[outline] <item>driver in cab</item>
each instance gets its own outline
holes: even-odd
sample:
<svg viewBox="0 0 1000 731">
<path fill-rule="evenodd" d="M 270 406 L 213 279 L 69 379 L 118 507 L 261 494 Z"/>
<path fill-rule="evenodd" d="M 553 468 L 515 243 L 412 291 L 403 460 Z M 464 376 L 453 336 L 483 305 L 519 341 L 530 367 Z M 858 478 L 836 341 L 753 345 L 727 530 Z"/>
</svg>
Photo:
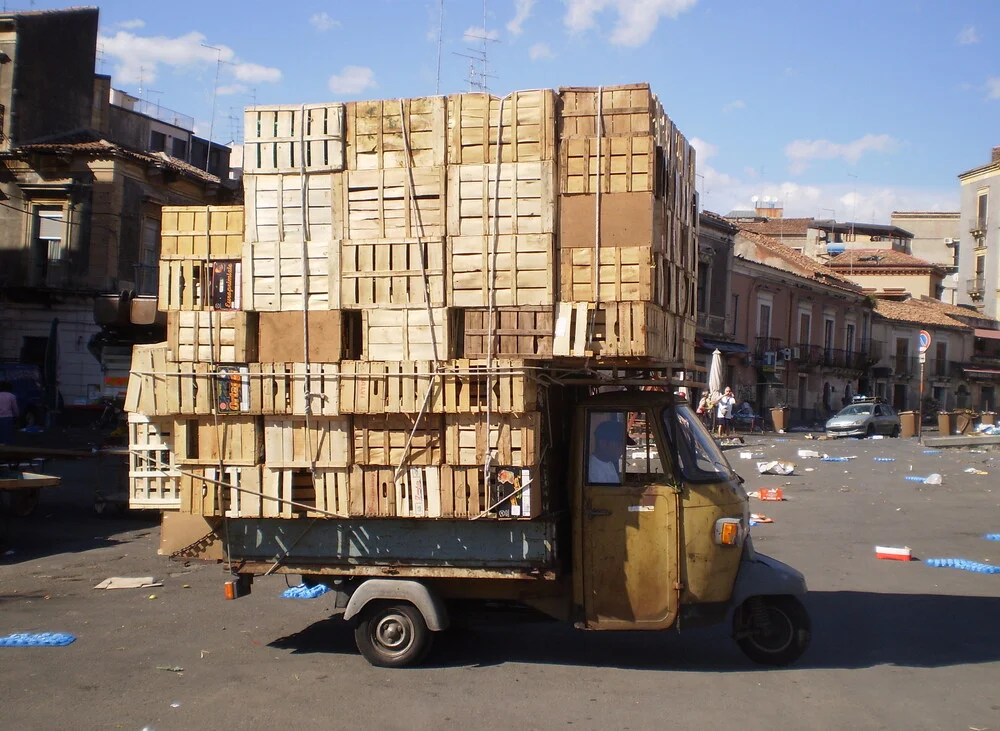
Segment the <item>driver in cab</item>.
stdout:
<svg viewBox="0 0 1000 731">
<path fill-rule="evenodd" d="M 597 426 L 594 433 L 589 461 L 588 481 L 592 483 L 607 484 L 621 484 L 620 465 L 623 452 L 625 424 L 615 421 L 604 421 Z"/>
</svg>

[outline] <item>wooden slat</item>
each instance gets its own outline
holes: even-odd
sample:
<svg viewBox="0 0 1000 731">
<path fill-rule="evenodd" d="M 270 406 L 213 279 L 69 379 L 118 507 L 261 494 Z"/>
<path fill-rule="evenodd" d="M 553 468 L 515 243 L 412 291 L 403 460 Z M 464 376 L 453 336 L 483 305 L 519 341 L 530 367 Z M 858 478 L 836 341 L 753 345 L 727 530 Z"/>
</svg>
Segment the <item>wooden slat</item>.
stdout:
<svg viewBox="0 0 1000 731">
<path fill-rule="evenodd" d="M 162 210 L 160 259 L 183 258 L 210 259 L 231 259 L 240 257 L 244 235 L 244 206 L 164 206 Z"/>
<path fill-rule="evenodd" d="M 195 464 L 212 465 L 221 462 L 227 465 L 255 465 L 261 462 L 263 454 L 263 431 L 258 419 L 252 416 L 228 416 L 217 419 L 202 416 L 189 418 L 177 417 L 174 421 L 174 451 L 177 464 Z"/>
<path fill-rule="evenodd" d="M 345 467 L 351 464 L 351 418 L 343 417 L 312 417 L 307 420 L 301 417 L 264 417 L 264 461 L 271 468 L 320 467 Z"/>
<path fill-rule="evenodd" d="M 178 361 L 242 363 L 256 360 L 258 326 L 256 313 L 229 311 L 173 311 L 167 313 L 168 343 L 173 359 Z"/>
<path fill-rule="evenodd" d="M 347 127 L 347 167 L 351 170 L 370 170 L 390 168 L 441 166 L 446 163 L 445 137 L 446 133 L 445 113 L 446 109 L 444 96 L 372 101 L 350 102 L 346 105 Z"/>
<path fill-rule="evenodd" d="M 334 219 L 340 223 L 340 239 L 440 238 L 446 235 L 447 218 L 445 214 L 446 170 L 444 166 L 405 169 L 399 168 L 348 171 L 343 177 L 343 182 L 335 196 L 335 205 L 339 206 Z"/>
<path fill-rule="evenodd" d="M 598 135 L 597 116 L 600 107 L 604 135 L 615 137 L 628 137 L 655 134 L 662 111 L 651 92 L 648 84 L 637 84 L 599 87 L 568 87 L 559 89 L 561 105 L 558 123 L 559 135 L 562 140 L 573 137 L 589 137 Z M 600 106 L 598 102 L 598 91 L 601 95 Z"/>
<path fill-rule="evenodd" d="M 502 100 L 486 93 L 455 94 L 448 97 L 448 112 L 450 133 L 449 144 L 449 164 L 495 164 L 497 157 L 497 124 L 501 126 L 501 159 L 502 163 L 517 162 L 532 162 L 553 160 L 555 151 L 555 96 L 552 90 L 515 91 Z"/>
<path fill-rule="evenodd" d="M 467 466 L 484 465 L 488 450 L 492 455 L 492 462 L 499 465 L 516 466 L 532 466 L 537 464 L 541 456 L 541 415 L 536 412 L 521 414 L 494 414 L 488 429 L 485 414 L 450 414 L 445 417 L 446 463 L 456 466 Z"/>
<path fill-rule="evenodd" d="M 357 416 L 353 420 L 354 459 L 359 464 L 397 467 L 401 464 L 405 466 L 441 465 L 444 450 L 444 426 L 443 417 L 439 415 L 425 415 L 419 422 L 414 433 L 415 416 L 390 414 Z"/>
<path fill-rule="evenodd" d="M 513 235 L 448 237 L 449 285 L 450 304 L 455 307 L 488 307 L 490 303 L 490 287 L 494 288 L 493 306 L 516 306 L 551 305 L 554 301 L 554 236 L 547 234 L 523 234 Z"/>
<path fill-rule="evenodd" d="M 306 234 L 309 241 L 332 241 L 341 227 L 336 211 L 339 205 L 336 197 L 342 194 L 339 173 L 307 173 L 304 178 L 297 172 L 280 174 L 258 175 L 244 175 L 243 182 L 246 211 L 245 240 L 249 242 L 301 242 L 303 238 L 303 199 L 306 206 L 305 214 Z"/>
<path fill-rule="evenodd" d="M 553 355 L 554 315 L 552 306 L 537 308 L 500 308 L 493 311 L 493 357 L 525 359 L 548 359 Z M 464 310 L 463 344 L 462 355 L 467 358 L 487 358 L 489 347 L 489 309 Z"/>
<path fill-rule="evenodd" d="M 189 259 L 162 260 L 159 265 L 158 297 L 157 306 L 160 311 L 193 310 L 201 310 L 210 308 L 209 266 L 201 261 Z"/>
<path fill-rule="evenodd" d="M 301 254 L 301 244 L 278 244 L 266 242 L 244 243 L 243 266 L 243 288 L 246 309 L 257 311 L 280 311 L 310 309 L 330 310 L 331 280 L 339 280 L 335 273 L 331 278 L 330 260 L 331 250 L 338 247 L 330 242 L 314 242 L 307 244 L 307 271 L 304 276 Z"/>
<path fill-rule="evenodd" d="M 178 510 L 181 503 L 179 473 L 173 456 L 173 423 L 171 419 L 147 417 L 130 412 L 128 419 L 129 450 L 128 493 L 129 508 L 136 509 Z"/>
<path fill-rule="evenodd" d="M 537 234 L 554 233 L 556 206 L 555 162 L 547 161 L 510 163 L 499 167 L 499 187 L 496 183 L 498 172 L 496 165 L 451 165 L 448 169 L 448 229 L 450 234 L 462 236 L 487 236 L 496 231 L 501 234 Z"/>
<path fill-rule="evenodd" d="M 599 190 L 603 193 L 656 192 L 657 174 L 665 175 L 663 155 L 658 156 L 654 138 L 646 136 L 630 137 L 589 137 L 564 140 L 560 147 L 560 192 L 566 194 L 594 193 Z"/>
<path fill-rule="evenodd" d="M 384 305 L 414 306 L 429 303 L 435 308 L 446 305 L 445 286 L 445 247 L 443 238 L 430 239 L 379 239 L 345 240 L 341 242 L 340 262 L 341 266 L 341 306 L 345 308 L 361 308 Z"/>
<path fill-rule="evenodd" d="M 432 360 L 449 358 L 452 346 L 449 312 L 444 308 L 433 308 L 430 315 L 425 307 L 401 309 L 368 309 L 363 312 L 363 358 L 374 361 Z"/>
<path fill-rule="evenodd" d="M 656 258 L 650 247 L 600 247 L 598 279 L 600 302 L 635 301 L 660 302 L 661 288 L 657 286 L 660 274 L 656 270 Z M 563 249 L 560 253 L 560 299 L 568 301 L 594 301 L 594 252 L 592 248 L 572 249 Z"/>
<path fill-rule="evenodd" d="M 344 105 L 339 103 L 278 106 L 256 106 L 246 108 L 244 119 L 244 155 L 243 168 L 246 173 L 278 173 L 297 172 L 303 168 L 308 171 L 338 171 L 344 168 Z"/>
</svg>

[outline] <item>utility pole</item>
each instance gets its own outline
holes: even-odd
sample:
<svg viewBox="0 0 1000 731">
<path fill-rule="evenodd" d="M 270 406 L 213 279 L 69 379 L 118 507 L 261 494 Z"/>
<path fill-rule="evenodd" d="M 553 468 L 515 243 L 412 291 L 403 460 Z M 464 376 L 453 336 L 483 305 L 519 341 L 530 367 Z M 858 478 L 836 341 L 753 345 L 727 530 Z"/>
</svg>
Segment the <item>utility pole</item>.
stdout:
<svg viewBox="0 0 1000 731">
<path fill-rule="evenodd" d="M 220 48 L 211 46 L 207 44 L 201 44 L 202 46 L 216 51 L 218 55 L 217 66 L 213 90 L 213 99 L 212 110 L 206 155 L 205 171 L 209 172 L 212 144 L 212 137 L 214 133 L 214 122 L 215 118 L 219 79 L 222 63 L 222 53 Z"/>
</svg>

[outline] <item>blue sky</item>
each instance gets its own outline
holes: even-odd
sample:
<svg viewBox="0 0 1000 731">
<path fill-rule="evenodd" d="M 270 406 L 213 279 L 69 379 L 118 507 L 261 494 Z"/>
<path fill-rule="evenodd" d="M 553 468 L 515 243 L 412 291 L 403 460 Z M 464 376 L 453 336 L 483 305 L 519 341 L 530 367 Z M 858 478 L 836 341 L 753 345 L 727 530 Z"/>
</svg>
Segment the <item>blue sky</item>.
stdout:
<svg viewBox="0 0 1000 731">
<path fill-rule="evenodd" d="M 836 2 L 777 0 L 487 0 L 485 15 L 482 0 L 444 0 L 440 93 L 468 91 L 469 55 L 483 45 L 468 35 L 488 36 L 489 90 L 502 95 L 514 89 L 649 81 L 672 118 L 700 150 L 698 184 L 704 207 L 720 212 L 751 204 L 752 196 L 771 196 L 783 201 L 787 214 L 887 222 L 890 210 L 955 209 L 958 198 L 957 173 L 988 162 L 991 146 L 1000 145 L 1000 4 L 991 0 L 840 0 Z M 218 57 L 222 55 L 213 137 L 224 142 L 236 138 L 243 106 L 426 95 L 437 91 L 439 0 L 293 1 L 280 6 L 255 0 L 154 3 L 121 0 L 101 4 L 100 72 L 112 74 L 114 86 L 144 98 L 195 117 L 200 134 L 209 133 Z M 6 1 L 7 10 L 55 8 L 61 3 Z"/>
</svg>

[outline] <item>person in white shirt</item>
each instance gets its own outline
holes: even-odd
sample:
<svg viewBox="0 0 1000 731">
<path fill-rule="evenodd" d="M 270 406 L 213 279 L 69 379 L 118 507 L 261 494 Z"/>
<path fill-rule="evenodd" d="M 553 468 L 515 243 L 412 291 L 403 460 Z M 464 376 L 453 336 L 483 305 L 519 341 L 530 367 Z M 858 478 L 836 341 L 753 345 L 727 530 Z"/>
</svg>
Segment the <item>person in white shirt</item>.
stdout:
<svg viewBox="0 0 1000 731">
<path fill-rule="evenodd" d="M 16 398 L 12 392 L 12 385 L 8 382 L 2 382 L 0 385 L 0 444 L 7 444 L 12 443 L 16 420 L 19 416 L 19 411 Z"/>
<path fill-rule="evenodd" d="M 727 386 L 717 405 L 717 414 L 718 432 L 719 436 L 732 433 L 732 418 L 735 399 L 731 387 Z"/>
<path fill-rule="evenodd" d="M 623 453 L 624 439 L 624 424 L 613 421 L 605 421 L 598 425 L 594 433 L 588 468 L 588 483 L 605 484 L 621 484 L 620 465 Z"/>
</svg>

